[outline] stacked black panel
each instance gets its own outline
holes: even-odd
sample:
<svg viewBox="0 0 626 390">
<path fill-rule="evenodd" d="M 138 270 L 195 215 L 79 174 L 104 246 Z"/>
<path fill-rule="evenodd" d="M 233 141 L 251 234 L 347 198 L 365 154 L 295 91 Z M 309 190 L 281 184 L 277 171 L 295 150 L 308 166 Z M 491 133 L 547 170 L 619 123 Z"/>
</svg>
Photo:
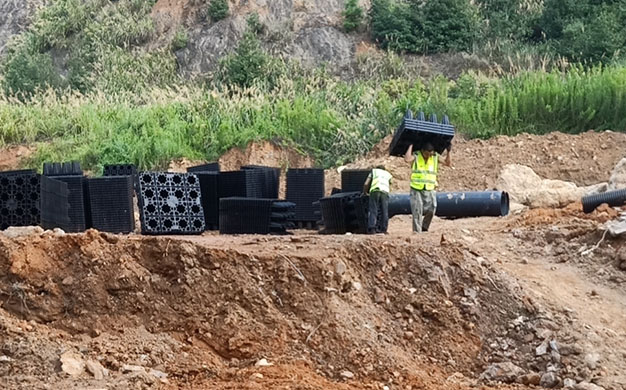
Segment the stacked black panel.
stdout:
<svg viewBox="0 0 626 390">
<path fill-rule="evenodd" d="M 325 190 L 324 183 L 324 169 L 289 169 L 287 172 L 287 177 L 286 200 L 296 204 L 294 221 L 298 224 L 309 223 L 314 224 L 320 219 L 319 210 L 319 200 L 324 197 Z"/>
<path fill-rule="evenodd" d="M 260 170 L 262 173 L 261 180 L 262 178 L 262 192 L 261 197 L 264 198 L 274 199 L 278 199 L 279 195 L 280 168 L 269 167 L 265 166 L 253 165 L 248 165 L 240 167 L 243 170 Z"/>
<path fill-rule="evenodd" d="M 368 215 L 368 197 L 359 192 L 351 192 L 347 193 L 343 192 L 329 197 L 320 199 L 324 228 L 323 233 L 328 234 L 343 234 L 347 232 L 362 234 L 367 233 Z"/>
<path fill-rule="evenodd" d="M 220 198 L 220 215 L 219 228 L 221 234 L 269 234 L 271 231 L 271 216 L 273 200 L 268 199 L 237 197 Z"/>
<path fill-rule="evenodd" d="M 251 169 L 252 170 L 247 170 L 220 172 L 218 182 L 219 198 L 237 197 L 258 198 L 262 198 L 263 190 L 263 184 L 265 176 L 261 170 Z"/>
<path fill-rule="evenodd" d="M 219 172 L 196 172 L 195 174 L 198 178 L 200 182 L 201 195 L 201 199 L 205 220 L 205 230 L 219 230 L 219 195 L 218 186 Z"/>
<path fill-rule="evenodd" d="M 43 178 L 32 170 L 0 172 L 0 231 L 12 226 L 28 226 L 41 225 L 47 229 L 56 227 L 65 228 L 68 222 L 67 184 L 48 178 Z M 46 211 L 42 212 L 42 206 L 46 206 Z"/>
<path fill-rule="evenodd" d="M 390 145 L 389 154 L 392 156 L 404 156 L 409 146 L 413 144 L 413 150 L 416 152 L 422 148 L 426 143 L 432 144 L 437 152 L 441 154 L 444 150 L 450 146 L 455 133 L 454 127 L 450 124 L 447 116 L 443 116 L 443 121 L 439 123 L 435 114 L 431 114 L 428 122 L 423 112 L 419 113 L 417 118 L 414 118 L 411 111 L 407 111 L 403 121 L 397 129 Z"/>
<path fill-rule="evenodd" d="M 133 199 L 133 181 L 132 176 L 126 175 L 124 176 L 115 176 L 87 179 L 86 186 L 88 194 L 91 219 L 91 227 L 97 230 L 114 233 L 129 233 L 135 230 Z"/>
<path fill-rule="evenodd" d="M 196 175 L 188 173 L 144 172 L 138 176 L 140 214 L 143 234 L 199 234 L 205 230 L 204 214 L 201 202 L 201 196 L 200 183 Z"/>
<path fill-rule="evenodd" d="M 42 228 L 47 229 L 60 228 L 67 232 L 70 223 L 69 214 L 69 191 L 66 183 L 42 175 L 40 178 L 41 193 L 40 210 L 41 210 L 40 223 Z"/>
<path fill-rule="evenodd" d="M 88 205 L 85 194 L 85 177 L 81 175 L 73 175 L 71 176 L 53 176 L 54 179 L 66 183 L 69 191 L 69 222 L 66 228 L 66 231 L 72 233 L 84 232 L 90 225 L 90 219 Z"/>
<path fill-rule="evenodd" d="M 276 234 L 286 234 L 288 229 L 291 229 L 295 227 L 293 221 L 295 217 L 295 210 L 296 206 L 295 203 L 283 201 L 274 201 L 271 206 L 270 229 L 271 233 Z"/>
<path fill-rule="evenodd" d="M 62 176 L 77 175 L 82 176 L 83 174 L 80 163 L 76 161 L 70 162 L 64 162 L 62 163 L 58 162 L 48 163 L 44 163 L 43 168 L 43 175 L 51 177 L 56 176 Z"/>
<path fill-rule="evenodd" d="M 132 164 L 117 164 L 113 165 L 105 165 L 104 167 L 103 176 L 135 176 L 137 173 L 136 166 Z"/>
<path fill-rule="evenodd" d="M 220 167 L 218 162 L 212 162 L 214 163 L 210 163 L 191 167 L 187 168 L 187 172 L 193 173 L 200 172 L 218 172 L 220 171 Z"/>
<path fill-rule="evenodd" d="M 362 192 L 364 184 L 371 170 L 350 169 L 345 169 L 341 172 L 342 192 Z"/>
</svg>

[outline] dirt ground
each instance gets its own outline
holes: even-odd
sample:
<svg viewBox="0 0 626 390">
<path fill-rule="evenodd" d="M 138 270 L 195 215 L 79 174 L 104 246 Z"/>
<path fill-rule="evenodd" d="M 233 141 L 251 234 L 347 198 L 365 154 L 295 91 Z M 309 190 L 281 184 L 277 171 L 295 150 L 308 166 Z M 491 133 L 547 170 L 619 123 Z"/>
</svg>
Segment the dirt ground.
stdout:
<svg viewBox="0 0 626 390">
<path fill-rule="evenodd" d="M 602 225 L 626 210 L 605 207 L 585 216 L 577 203 L 562 209 L 534 209 L 503 218 L 435 219 L 430 233 L 411 235 L 409 215 L 392 218 L 389 235 L 318 235 L 311 231 L 296 231 L 290 236 L 222 236 L 212 232 L 200 236 L 144 237 L 137 235 L 120 236 L 90 231 L 83 234 L 36 232 L 13 238 L 0 233 L 0 387 L 10 389 L 408 389 L 525 389 L 578 383 L 581 389 L 625 390 L 626 382 L 626 239 L 603 234 Z M 485 188 L 495 177 L 487 167 L 462 165 L 475 153 L 488 157 L 493 170 L 510 161 L 525 163 L 545 177 L 565 179 L 584 184 L 605 180 L 614 163 L 625 153 L 626 136 L 614 133 L 587 133 L 580 136 L 515 137 L 490 140 L 478 151 L 479 140 L 455 143 L 455 169 L 442 178 L 443 186 Z M 515 364 L 513 373 L 491 380 L 482 373 L 499 362 Z M 511 161 L 543 145 L 557 155 L 548 163 L 548 152 L 538 153 L 540 160 Z M 370 163 L 383 156 L 383 151 L 372 151 Z"/>
</svg>

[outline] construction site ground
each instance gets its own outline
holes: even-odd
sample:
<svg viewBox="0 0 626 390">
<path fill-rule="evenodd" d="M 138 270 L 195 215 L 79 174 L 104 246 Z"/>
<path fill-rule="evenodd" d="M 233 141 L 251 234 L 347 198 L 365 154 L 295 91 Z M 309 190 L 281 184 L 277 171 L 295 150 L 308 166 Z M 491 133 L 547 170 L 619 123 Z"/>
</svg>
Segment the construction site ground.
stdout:
<svg viewBox="0 0 626 390">
<path fill-rule="evenodd" d="M 288 236 L 223 236 L 211 231 L 201 236 L 148 237 L 137 235 L 120 236 L 92 231 L 81 234 L 36 231 L 16 237 L 0 233 L 0 387 L 10 389 L 435 389 L 516 389 L 577 383 L 587 389 L 626 389 L 626 240 L 603 234 L 602 224 L 626 211 L 605 207 L 584 215 L 577 203 L 561 209 L 532 209 L 502 218 L 435 219 L 430 232 L 412 235 L 410 216 L 393 217 L 388 235 L 319 235 L 314 231 L 299 230 Z M 441 172 L 441 188 L 449 190 L 490 188 L 503 164 L 513 162 L 530 166 L 545 178 L 570 180 L 582 186 L 604 181 L 626 150 L 626 135 L 611 132 L 564 135 L 502 137 L 487 141 L 461 141 L 455 144 L 453 158 L 455 169 Z M 363 167 L 385 161 L 399 179 L 409 170 L 400 159 L 383 156 L 385 140 L 365 158 L 348 167 Z M 494 379 L 484 372 L 492 364 L 510 362 L 516 366 Z M 241 151 L 242 163 L 272 163 Z M 327 186 L 337 186 L 338 173 L 329 170 Z"/>
</svg>

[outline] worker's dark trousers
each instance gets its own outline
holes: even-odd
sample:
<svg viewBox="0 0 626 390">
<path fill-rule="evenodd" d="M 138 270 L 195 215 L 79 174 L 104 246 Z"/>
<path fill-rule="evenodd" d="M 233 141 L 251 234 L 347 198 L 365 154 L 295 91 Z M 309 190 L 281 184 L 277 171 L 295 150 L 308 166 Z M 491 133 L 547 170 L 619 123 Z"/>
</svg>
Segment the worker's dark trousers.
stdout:
<svg viewBox="0 0 626 390">
<path fill-rule="evenodd" d="M 380 191 L 375 191 L 370 193 L 369 202 L 369 208 L 368 212 L 369 216 L 368 227 L 368 233 L 386 233 L 388 226 L 388 210 L 389 196 L 387 193 Z M 380 215 L 380 220 L 377 219 Z"/>
</svg>

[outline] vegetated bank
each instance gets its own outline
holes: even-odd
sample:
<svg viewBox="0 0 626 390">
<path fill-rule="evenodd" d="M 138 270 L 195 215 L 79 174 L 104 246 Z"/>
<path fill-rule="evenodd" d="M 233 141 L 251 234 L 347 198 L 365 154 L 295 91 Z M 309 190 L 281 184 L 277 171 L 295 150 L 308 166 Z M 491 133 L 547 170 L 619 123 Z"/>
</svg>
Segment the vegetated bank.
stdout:
<svg viewBox="0 0 626 390">
<path fill-rule="evenodd" d="M 77 159 L 88 169 L 97 171 L 106 163 L 131 162 L 143 169 L 164 168 L 171 159 L 180 157 L 213 160 L 229 149 L 257 140 L 276 140 L 315 157 L 318 164 L 327 167 L 341 164 L 365 153 L 383 137 L 394 130 L 407 109 L 448 114 L 460 132 L 471 137 L 488 137 L 501 134 L 513 135 L 522 132 L 539 134 L 556 131 L 575 133 L 591 129 L 625 131 L 626 123 L 622 114 L 626 109 L 626 67 L 613 66 L 589 68 L 572 67 L 565 71 L 544 72 L 540 71 L 527 72 L 496 79 L 468 72 L 455 81 L 440 77 L 424 82 L 419 80 L 395 79 L 376 81 L 342 81 L 322 71 L 306 72 L 294 77 L 280 75 L 272 84 L 256 83 L 249 87 L 223 86 L 209 87 L 194 85 L 168 89 L 153 89 L 141 94 L 126 92 L 107 94 L 95 91 L 88 94 L 41 92 L 24 101 L 6 97 L 0 99 L 0 143 L 40 143 L 29 165 L 39 168 L 42 161 Z"/>
</svg>

